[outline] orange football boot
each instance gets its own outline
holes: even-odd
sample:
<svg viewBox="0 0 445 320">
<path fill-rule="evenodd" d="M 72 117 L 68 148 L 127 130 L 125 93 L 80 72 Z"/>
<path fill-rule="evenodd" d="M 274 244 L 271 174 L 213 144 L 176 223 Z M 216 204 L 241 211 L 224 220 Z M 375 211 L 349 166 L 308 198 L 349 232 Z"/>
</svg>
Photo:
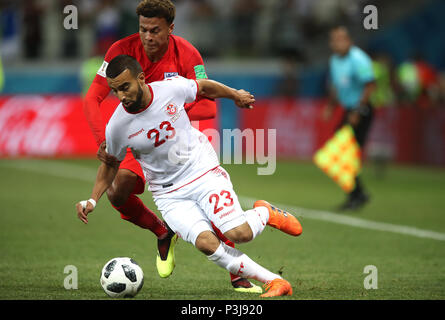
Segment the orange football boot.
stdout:
<svg viewBox="0 0 445 320">
<path fill-rule="evenodd" d="M 292 288 L 289 282 L 283 279 L 277 278 L 267 283 L 263 286 L 267 292 L 259 296 L 262 297 L 267 297 L 282 296 L 286 295 L 291 296 L 292 294 Z"/>
<path fill-rule="evenodd" d="M 283 210 L 276 208 L 270 204 L 266 201 L 262 200 L 259 200 L 254 203 L 254 208 L 261 206 L 267 207 L 269 212 L 269 219 L 267 224 L 288 234 L 294 236 L 299 236 L 302 232 L 302 227 L 299 221 L 291 214 Z"/>
</svg>

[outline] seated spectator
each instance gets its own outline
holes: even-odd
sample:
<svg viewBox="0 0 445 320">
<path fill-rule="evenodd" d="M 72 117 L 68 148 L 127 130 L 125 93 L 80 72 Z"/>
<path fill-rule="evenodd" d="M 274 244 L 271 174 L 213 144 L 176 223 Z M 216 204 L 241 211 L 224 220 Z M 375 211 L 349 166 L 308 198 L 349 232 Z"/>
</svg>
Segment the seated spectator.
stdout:
<svg viewBox="0 0 445 320">
<path fill-rule="evenodd" d="M 439 91 L 438 74 L 436 70 L 427 62 L 419 55 L 416 58 L 415 65 L 417 69 L 420 87 L 420 92 L 419 97 L 417 103 L 420 108 L 430 108 L 435 106 L 438 100 L 439 96 Z"/>
<path fill-rule="evenodd" d="M 399 102 L 403 104 L 414 105 L 419 97 L 421 89 L 420 85 L 420 81 L 418 75 L 417 68 L 414 62 L 410 61 L 407 61 L 402 63 L 398 66 L 396 71 L 397 89 L 398 98 Z"/>
<path fill-rule="evenodd" d="M 101 4 L 98 9 L 98 14 L 96 20 L 96 45 L 98 46 L 97 51 L 103 52 L 107 50 L 113 43 L 119 39 L 120 33 L 120 13 L 118 9 L 115 4 L 115 0 L 104 0 Z"/>
<path fill-rule="evenodd" d="M 380 53 L 375 55 L 371 55 L 373 60 L 373 67 L 376 83 L 376 87 L 375 91 L 371 95 L 370 100 L 374 107 L 386 107 L 394 105 L 394 94 L 392 76 L 392 71 L 390 57 L 382 53 Z"/>
</svg>

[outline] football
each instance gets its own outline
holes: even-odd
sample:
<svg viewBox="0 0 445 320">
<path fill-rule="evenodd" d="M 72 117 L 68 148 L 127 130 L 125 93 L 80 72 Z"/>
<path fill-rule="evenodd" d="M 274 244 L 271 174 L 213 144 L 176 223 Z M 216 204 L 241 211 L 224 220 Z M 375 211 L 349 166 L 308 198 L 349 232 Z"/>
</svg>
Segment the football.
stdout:
<svg viewBox="0 0 445 320">
<path fill-rule="evenodd" d="M 144 277 L 142 269 L 133 259 L 126 257 L 118 257 L 112 259 L 106 263 L 102 270 L 100 280 L 101 285 L 107 295 L 114 298 L 122 298 L 134 297 L 142 288 L 144 281 Z"/>
</svg>

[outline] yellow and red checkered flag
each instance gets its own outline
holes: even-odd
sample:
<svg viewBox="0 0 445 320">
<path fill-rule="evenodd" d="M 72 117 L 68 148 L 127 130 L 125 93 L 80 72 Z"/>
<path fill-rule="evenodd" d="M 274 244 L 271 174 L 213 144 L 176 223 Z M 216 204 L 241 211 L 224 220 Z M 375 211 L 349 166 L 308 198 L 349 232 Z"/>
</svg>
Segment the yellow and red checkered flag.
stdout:
<svg viewBox="0 0 445 320">
<path fill-rule="evenodd" d="M 315 164 L 337 183 L 344 191 L 348 193 L 354 189 L 355 185 L 355 179 L 361 167 L 361 152 L 360 147 L 356 141 L 352 127 L 349 125 L 345 125 L 335 133 L 333 137 L 326 142 L 325 145 L 316 152 L 313 158 Z"/>
</svg>

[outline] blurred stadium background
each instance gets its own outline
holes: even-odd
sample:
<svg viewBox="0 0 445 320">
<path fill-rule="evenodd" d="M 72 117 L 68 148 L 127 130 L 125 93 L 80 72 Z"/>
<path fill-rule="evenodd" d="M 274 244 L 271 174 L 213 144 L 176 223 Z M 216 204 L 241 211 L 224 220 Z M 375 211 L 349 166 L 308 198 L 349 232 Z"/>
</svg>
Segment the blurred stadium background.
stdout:
<svg viewBox="0 0 445 320">
<path fill-rule="evenodd" d="M 235 187 L 246 203 L 253 197 L 259 196 L 293 207 L 308 209 L 298 213 L 306 224 L 305 236 L 298 245 L 276 234 L 266 233 L 265 239 L 279 238 L 285 245 L 280 249 L 289 262 L 265 258 L 276 255 L 275 247 L 266 241 L 259 243 L 268 253 L 259 253 L 254 244 L 243 247 L 253 257 L 277 270 L 286 264 L 285 273 L 295 284 L 295 299 L 345 299 L 388 298 L 445 299 L 445 220 L 443 216 L 445 181 L 445 27 L 443 21 L 445 2 L 440 0 L 395 0 L 391 1 L 329 0 L 176 0 L 175 33 L 189 40 L 202 54 L 209 77 L 231 86 L 251 91 L 258 100 L 255 111 L 241 112 L 229 101 L 221 100 L 218 118 L 215 124 L 216 129 L 273 128 L 277 129 L 277 172 L 272 176 L 257 176 L 251 165 L 228 165 Z M 132 255 L 141 260 L 148 278 L 154 277 L 146 285 L 158 290 L 142 291 L 140 297 L 159 299 L 246 298 L 231 292 L 223 272 L 210 281 L 201 272 L 198 278 L 206 282 L 194 296 L 187 285 L 174 283 L 175 291 L 156 277 L 154 266 L 154 239 L 144 240 L 148 247 L 129 249 L 106 231 L 119 225 L 114 235 L 138 242 L 145 233 L 120 221 L 117 215 L 97 213 L 98 221 L 88 232 L 75 220 L 74 203 L 88 195 L 95 173 L 97 148 L 82 112 L 82 97 L 103 60 L 103 55 L 113 42 L 139 30 L 135 10 L 138 0 L 80 0 L 76 1 L 40 0 L 18 1 L 0 0 L 0 198 L 2 205 L 0 220 L 0 298 L 103 298 L 98 281 L 101 264 L 113 256 Z M 328 29 L 338 23 L 348 27 L 355 43 L 373 57 L 378 87 L 372 98 L 378 110 L 365 151 L 365 174 L 373 200 L 360 214 L 359 221 L 383 223 L 428 231 L 431 237 L 414 236 L 410 233 L 355 228 L 355 222 L 334 224 L 317 210 L 330 210 L 343 199 L 342 191 L 310 163 L 313 154 L 333 132 L 335 121 L 325 124 L 320 116 L 325 99 L 329 55 Z M 63 265 L 74 264 L 85 274 L 82 285 L 88 292 L 71 293 L 63 289 Z M 383 288 L 374 292 L 363 290 L 363 266 L 381 263 Z M 212 271 L 213 267 L 202 258 L 180 268 L 169 281 L 194 277 L 194 268 Z M 78 30 L 63 29 L 63 7 L 73 4 L 79 9 Z M 378 9 L 378 30 L 365 30 L 363 7 L 373 3 Z M 182 245 L 178 249 L 178 258 L 192 256 L 199 255 Z M 26 291 L 19 288 L 29 273 L 35 277 Z M 89 248 L 79 258 L 76 242 Z M 113 244 L 117 251 L 100 247 L 97 243 Z M 104 200 L 102 211 L 112 211 L 111 206 Z M 45 268 L 54 268 L 54 275 L 43 274 Z M 147 192 L 144 200 L 154 207 Z M 116 99 L 109 97 L 108 104 L 116 104 Z M 49 250 L 43 249 L 49 243 L 54 243 Z M 299 270 L 292 277 L 289 270 Z M 337 217 L 351 217 L 353 213 Z M 297 254 L 288 248 L 297 248 Z"/>
<path fill-rule="evenodd" d="M 175 33 L 188 39 L 203 55 L 209 77 L 235 87 L 244 88 L 254 93 L 264 108 L 274 110 L 271 117 L 265 113 L 249 114 L 250 120 L 261 127 L 278 129 L 278 154 L 282 157 L 308 159 L 333 128 L 317 122 L 317 115 L 326 93 L 327 62 L 330 55 L 327 32 L 330 26 L 340 22 L 348 27 L 356 43 L 374 58 L 378 89 L 373 98 L 376 105 L 380 107 L 367 149 L 371 157 L 414 164 L 445 165 L 444 131 L 445 81 L 445 28 L 441 20 L 444 7 L 443 1 L 372 1 L 342 0 L 294 1 L 251 0 L 229 1 L 207 0 L 181 0 L 176 2 Z M 116 1 L 57 1 L 53 0 L 7 1 L 1 1 L 1 57 L 4 65 L 2 78 L 0 156 L 30 155 L 61 156 L 92 154 L 96 149 L 80 115 L 81 93 L 86 91 L 103 58 L 104 53 L 113 42 L 138 30 L 135 8 L 138 0 Z M 230 102 L 223 101 L 218 123 L 219 128 L 245 128 L 247 119 Z M 378 30 L 363 30 L 363 6 L 371 2 L 378 7 Z M 63 29 L 63 8 L 69 4 L 77 5 L 79 15 L 78 30 Z M 11 103 L 17 112 L 17 98 L 24 117 L 8 113 Z M 26 142 L 31 137 L 40 137 L 39 144 Z M 55 142 L 54 135 L 60 138 Z"/>
</svg>

